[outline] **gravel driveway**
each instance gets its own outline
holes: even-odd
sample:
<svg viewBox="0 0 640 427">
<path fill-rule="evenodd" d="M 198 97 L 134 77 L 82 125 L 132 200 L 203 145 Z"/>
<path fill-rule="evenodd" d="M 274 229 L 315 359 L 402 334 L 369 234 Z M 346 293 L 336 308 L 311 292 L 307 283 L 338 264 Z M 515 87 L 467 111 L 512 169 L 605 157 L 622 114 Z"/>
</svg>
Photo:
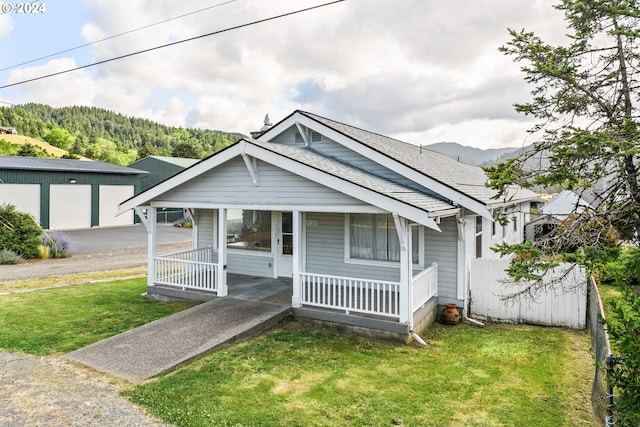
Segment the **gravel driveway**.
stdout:
<svg viewBox="0 0 640 427">
<path fill-rule="evenodd" d="M 146 414 L 138 407 L 119 395 L 117 387 L 108 383 L 108 379 L 56 357 L 50 358 L 38 358 L 25 355 L 0 353 L 0 426 L 12 427 L 25 426 L 55 427 L 68 426 L 168 426 L 158 422 Z"/>
<path fill-rule="evenodd" d="M 0 427 L 39 426 L 110 426 L 167 426 L 150 417 L 140 408 L 118 394 L 121 387 L 126 387 L 126 383 L 95 372 L 58 357 L 36 357 L 28 355 L 0 352 Z M 95 230 L 94 234 L 82 232 L 83 252 L 74 254 L 71 258 L 28 262 L 13 266 L 0 266 L 0 283 L 47 276 L 119 269 L 146 265 L 147 259 L 146 241 L 121 240 L 122 245 L 131 247 L 118 248 L 118 240 L 122 239 L 123 232 L 131 236 L 139 234 L 139 229 L 126 230 Z M 167 243 L 158 244 L 158 253 L 163 254 L 191 248 L 191 241 L 184 241 L 185 233 L 167 229 L 172 236 Z M 107 250 L 92 253 L 91 238 Z"/>
</svg>

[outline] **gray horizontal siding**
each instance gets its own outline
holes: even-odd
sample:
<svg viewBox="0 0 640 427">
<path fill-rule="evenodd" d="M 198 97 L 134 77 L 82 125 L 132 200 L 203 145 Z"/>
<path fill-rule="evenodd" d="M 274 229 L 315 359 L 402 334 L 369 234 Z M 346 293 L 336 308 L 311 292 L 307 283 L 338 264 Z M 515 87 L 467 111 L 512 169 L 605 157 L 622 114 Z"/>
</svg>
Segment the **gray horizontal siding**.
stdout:
<svg viewBox="0 0 640 427">
<path fill-rule="evenodd" d="M 306 250 L 306 271 L 314 273 L 325 274 L 383 280 L 399 281 L 399 268 L 345 263 L 344 232 L 344 214 L 307 213 L 306 217 L 307 221 L 318 221 L 317 227 L 307 227 L 306 234 L 307 245 Z"/>
<path fill-rule="evenodd" d="M 439 226 L 443 232 L 437 232 L 430 229 L 425 229 L 425 265 L 429 265 L 435 262 L 438 264 L 438 296 L 444 298 L 457 298 L 457 246 L 458 236 L 456 220 L 454 217 L 442 219 Z"/>
<path fill-rule="evenodd" d="M 201 176 L 182 185 L 177 188 L 162 195 L 157 199 L 168 201 L 183 202 L 245 204 L 276 204 L 289 205 L 312 204 L 361 204 L 362 202 L 302 177 L 263 162 L 258 162 L 257 170 L 258 176 L 258 185 L 254 186 L 250 175 L 244 162 L 240 157 L 230 161 Z"/>
<path fill-rule="evenodd" d="M 262 277 L 273 277 L 274 273 L 273 267 L 274 265 L 274 260 L 273 256 L 257 256 L 250 253 L 245 254 L 239 253 L 228 253 L 227 258 L 228 272 L 232 273 Z"/>
<path fill-rule="evenodd" d="M 214 236 L 215 236 L 214 211 L 206 209 L 199 209 L 197 212 L 197 222 L 198 226 L 197 233 L 197 241 L 199 247 L 217 247 Z"/>
</svg>

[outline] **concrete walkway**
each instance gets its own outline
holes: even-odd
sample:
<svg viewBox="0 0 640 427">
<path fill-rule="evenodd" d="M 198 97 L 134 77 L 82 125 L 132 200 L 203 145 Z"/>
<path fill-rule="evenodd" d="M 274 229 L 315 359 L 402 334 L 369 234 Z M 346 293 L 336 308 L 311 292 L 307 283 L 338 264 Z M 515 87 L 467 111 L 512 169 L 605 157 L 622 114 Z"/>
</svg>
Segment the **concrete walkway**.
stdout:
<svg viewBox="0 0 640 427">
<path fill-rule="evenodd" d="M 90 367 L 96 370 L 136 383 L 175 369 L 184 363 L 198 358 L 224 346 L 258 334 L 274 326 L 291 313 L 291 307 L 264 301 L 254 301 L 228 297 L 213 300 L 96 343 L 69 353 L 63 357 Z"/>
</svg>

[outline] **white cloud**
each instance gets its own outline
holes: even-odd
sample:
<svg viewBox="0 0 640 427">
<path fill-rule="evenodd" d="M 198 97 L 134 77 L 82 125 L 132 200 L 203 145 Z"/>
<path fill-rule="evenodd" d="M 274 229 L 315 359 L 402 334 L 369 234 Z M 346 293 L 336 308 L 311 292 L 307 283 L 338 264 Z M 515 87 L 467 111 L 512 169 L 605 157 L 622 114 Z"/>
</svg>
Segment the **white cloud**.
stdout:
<svg viewBox="0 0 640 427">
<path fill-rule="evenodd" d="M 439 142 L 456 142 L 462 145 L 485 149 L 507 147 L 522 147 L 533 142 L 527 138 L 527 130 L 533 127 L 533 122 L 529 122 L 500 119 L 473 119 L 454 123 L 445 123 L 424 131 L 400 133 L 391 136 L 401 140 L 418 145 L 427 145 Z"/>
<path fill-rule="evenodd" d="M 97 89 L 95 82 L 87 71 L 79 70 L 70 73 L 31 82 L 22 86 L 30 101 L 42 103 L 57 107 L 69 105 L 92 105 Z M 78 67 L 75 60 L 71 58 L 52 59 L 43 65 L 14 69 L 7 80 L 9 84 L 36 78 Z"/>
<path fill-rule="evenodd" d="M 460 3 L 417 0 L 362 0 L 347 2 L 243 28 L 108 63 L 90 69 L 22 86 L 30 101 L 60 105 L 79 104 L 94 105 L 130 115 L 140 115 L 167 123 L 248 133 L 260 127 L 265 113 L 277 121 L 298 107 L 382 133 L 452 141 L 468 144 L 512 145 L 527 138 L 522 131 L 531 125 L 513 112 L 512 104 L 527 99 L 528 91 L 517 66 L 496 49 L 508 40 L 507 27 L 537 29 L 547 38 L 558 39 L 565 32 L 557 13 L 546 1 L 522 2 L 499 0 Z M 206 10 L 183 18 L 90 46 L 92 59 L 99 61 L 318 4 L 317 0 L 245 0 Z M 90 42 L 212 5 L 207 0 L 194 0 L 187 5 L 171 0 L 87 0 L 90 21 L 77 24 L 85 41 Z M 49 62 L 43 66 L 14 70 L 12 81 L 46 72 L 64 64 Z"/>
<path fill-rule="evenodd" d="M 8 35 L 12 31 L 14 27 L 9 14 L 1 14 L 0 17 L 0 37 L 4 37 Z"/>
</svg>

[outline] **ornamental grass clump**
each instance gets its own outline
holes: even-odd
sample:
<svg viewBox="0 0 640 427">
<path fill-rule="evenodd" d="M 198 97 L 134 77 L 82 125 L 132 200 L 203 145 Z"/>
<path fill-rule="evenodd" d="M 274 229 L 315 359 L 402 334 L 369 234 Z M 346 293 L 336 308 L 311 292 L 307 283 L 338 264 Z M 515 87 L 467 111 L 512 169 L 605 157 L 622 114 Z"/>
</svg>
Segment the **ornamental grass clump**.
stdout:
<svg viewBox="0 0 640 427">
<path fill-rule="evenodd" d="M 43 247 L 48 249 L 41 249 L 41 255 L 49 255 L 47 256 L 41 256 L 44 258 L 48 257 L 55 258 L 65 258 L 69 256 L 71 252 L 71 240 L 67 234 L 60 232 L 53 232 L 51 233 L 44 233 L 41 237 Z"/>
<path fill-rule="evenodd" d="M 9 265 L 21 263 L 25 259 L 17 253 L 9 249 L 0 249 L 0 265 Z"/>
</svg>

